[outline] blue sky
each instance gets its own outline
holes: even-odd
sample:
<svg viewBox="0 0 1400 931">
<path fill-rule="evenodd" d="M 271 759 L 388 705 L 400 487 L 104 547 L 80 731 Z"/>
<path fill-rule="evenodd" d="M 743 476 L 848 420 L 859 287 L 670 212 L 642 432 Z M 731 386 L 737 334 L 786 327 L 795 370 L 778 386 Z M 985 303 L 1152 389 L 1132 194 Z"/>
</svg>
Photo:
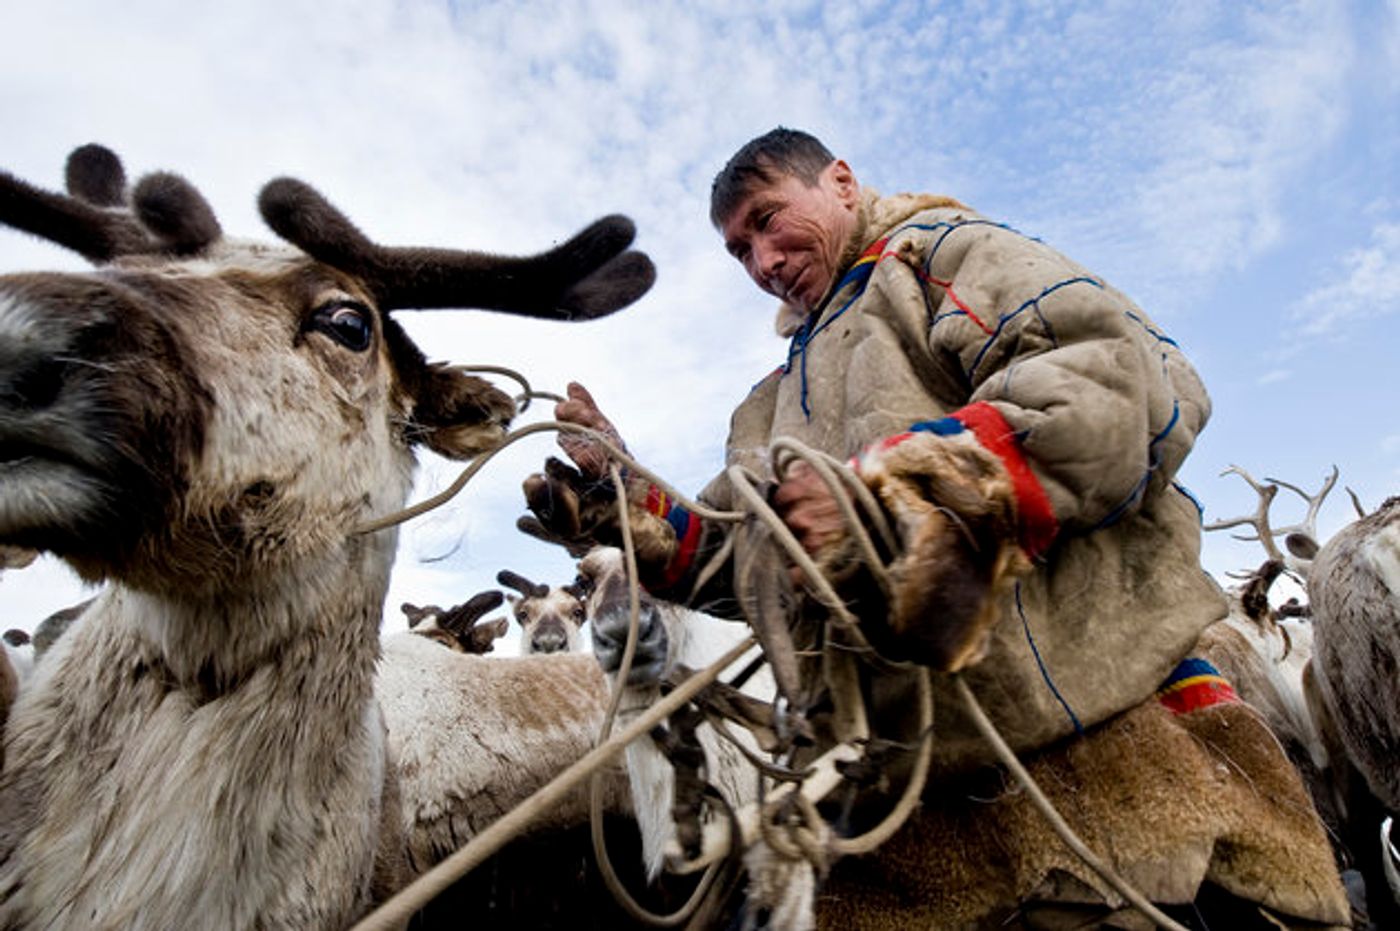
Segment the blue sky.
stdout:
<svg viewBox="0 0 1400 931">
<path fill-rule="evenodd" d="M 771 332 L 773 306 L 726 256 L 705 217 L 709 179 L 737 145 L 779 123 L 815 131 L 875 189 L 943 192 L 1062 250 L 1132 296 L 1198 365 L 1214 400 L 1214 416 L 1181 474 L 1213 520 L 1252 511 L 1253 496 L 1227 465 L 1317 488 L 1333 463 L 1369 508 L 1400 489 L 1400 368 L 1395 359 L 1400 307 L 1400 2 L 863 3 L 490 3 L 242 1 L 198 10 L 173 0 L 52 0 L 8 10 L 0 74 L 1 168 L 56 189 L 67 151 L 90 140 L 116 148 L 132 172 L 179 170 L 203 189 L 230 233 L 271 239 L 253 209 L 259 185 L 281 173 L 310 180 L 377 240 L 520 251 L 540 249 L 607 211 L 631 213 L 660 271 L 655 290 L 615 318 L 570 328 L 466 312 L 399 314 L 432 358 L 514 366 L 539 387 L 559 392 L 570 378 L 589 384 L 642 460 L 683 489 L 697 489 L 718 469 L 729 410 L 786 349 Z M 538 437 L 495 459 L 454 503 L 406 528 L 386 619 L 400 626 L 399 601 L 456 603 L 489 586 L 501 567 L 554 583 L 571 575 L 566 557 L 515 532 L 520 482 L 553 448 Z M 48 561 L 0 578 L 1 626 L 27 626 L 83 594 L 64 569 Z M 0 229 L 0 271 L 83 267 L 75 257 Z M 1260 562 L 1259 547 L 1208 534 L 1204 562 L 1216 576 Z M 1324 535 L 1352 514 L 1340 486 L 1321 512 Z M 420 494 L 451 481 L 457 468 L 426 460 Z M 1276 524 L 1297 521 L 1303 508 L 1285 491 L 1276 506 Z"/>
</svg>

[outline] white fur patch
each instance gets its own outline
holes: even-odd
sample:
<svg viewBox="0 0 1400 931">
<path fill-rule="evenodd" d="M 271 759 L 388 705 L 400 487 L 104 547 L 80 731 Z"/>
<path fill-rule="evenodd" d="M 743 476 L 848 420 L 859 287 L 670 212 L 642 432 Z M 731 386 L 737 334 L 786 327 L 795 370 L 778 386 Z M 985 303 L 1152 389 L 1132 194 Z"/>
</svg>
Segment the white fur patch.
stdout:
<svg viewBox="0 0 1400 931">
<path fill-rule="evenodd" d="M 27 336 L 35 328 L 37 315 L 31 303 L 18 299 L 13 295 L 0 292 L 0 345 L 18 345 L 21 338 Z"/>
<path fill-rule="evenodd" d="M 1365 539 L 1361 547 L 1362 556 L 1388 592 L 1392 603 L 1400 598 L 1400 522 L 1391 522 Z"/>
</svg>

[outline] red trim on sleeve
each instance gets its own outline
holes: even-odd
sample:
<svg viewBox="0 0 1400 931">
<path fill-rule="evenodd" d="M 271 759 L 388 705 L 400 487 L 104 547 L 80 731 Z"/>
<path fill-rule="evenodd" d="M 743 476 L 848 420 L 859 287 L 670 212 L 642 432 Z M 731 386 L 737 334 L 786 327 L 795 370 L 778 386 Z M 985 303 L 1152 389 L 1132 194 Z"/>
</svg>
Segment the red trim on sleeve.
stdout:
<svg viewBox="0 0 1400 931">
<path fill-rule="evenodd" d="M 693 561 L 701 534 L 701 519 L 692 513 L 688 515 L 688 522 L 684 533 L 678 541 L 678 548 L 667 564 L 663 575 L 662 586 L 667 589 L 671 588 L 683 578 Z"/>
<path fill-rule="evenodd" d="M 669 503 L 665 494 L 656 484 L 649 484 L 643 508 L 650 513 L 664 517 L 669 509 Z"/>
<path fill-rule="evenodd" d="M 977 402 L 959 409 L 950 415 L 971 430 L 981 445 L 1000 459 L 1011 477 L 1017 500 L 1021 530 L 1021 545 L 1034 558 L 1046 551 L 1058 533 L 1059 527 L 1047 494 L 1030 468 L 1012 429 L 1000 412 L 988 402 Z"/>
</svg>

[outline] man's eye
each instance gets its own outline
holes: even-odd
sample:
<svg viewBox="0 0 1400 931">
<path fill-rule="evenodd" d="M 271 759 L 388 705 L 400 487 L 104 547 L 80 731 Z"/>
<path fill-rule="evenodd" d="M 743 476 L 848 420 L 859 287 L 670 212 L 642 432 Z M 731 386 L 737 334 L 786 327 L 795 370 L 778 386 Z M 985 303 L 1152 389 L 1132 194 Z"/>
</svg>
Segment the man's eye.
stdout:
<svg viewBox="0 0 1400 931">
<path fill-rule="evenodd" d="M 318 308 L 314 313 L 309 323 L 310 327 L 324 332 L 350 350 L 360 352 L 368 348 L 372 340 L 373 330 L 369 308 L 357 303 L 348 301 L 337 301 Z"/>
</svg>

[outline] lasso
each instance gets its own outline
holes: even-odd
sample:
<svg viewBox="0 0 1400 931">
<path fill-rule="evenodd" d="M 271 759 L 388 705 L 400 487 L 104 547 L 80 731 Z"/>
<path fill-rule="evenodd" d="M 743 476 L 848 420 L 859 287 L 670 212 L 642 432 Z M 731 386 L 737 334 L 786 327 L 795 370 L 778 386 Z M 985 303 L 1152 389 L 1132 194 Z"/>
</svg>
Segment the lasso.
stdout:
<svg viewBox="0 0 1400 931">
<path fill-rule="evenodd" d="M 581 759 L 357 923 L 351 931 L 379 931 L 400 926 L 427 903 L 522 832 L 586 780 L 590 779 L 591 832 L 601 874 L 620 905 L 637 920 L 660 927 L 673 927 L 691 918 L 712 886 L 724 858 L 761 840 L 782 858 L 807 860 L 821 873 L 835 858 L 871 852 L 897 832 L 917 805 L 929 774 L 933 733 L 932 689 L 929 669 L 884 659 L 874 650 L 824 574 L 754 486 L 754 478 L 735 465 L 726 474 L 744 511 L 719 511 L 689 499 L 593 429 L 548 420 L 511 431 L 496 448 L 477 457 L 446 489 L 412 506 L 355 528 L 354 534 L 372 533 L 404 522 L 449 502 L 497 453 L 529 436 L 548 431 L 586 435 L 611 456 L 610 476 L 616 492 L 629 589 L 629 632 L 597 745 Z M 752 634 L 705 669 L 694 672 L 614 735 L 612 729 L 638 639 L 640 600 L 637 565 L 619 464 L 648 480 L 700 518 L 737 526 L 752 518 L 761 522 L 802 574 L 810 591 L 829 613 L 822 639 L 822 673 L 833 702 L 837 744 L 800 772 L 766 763 L 744 750 L 758 773 L 781 776 L 782 786 L 753 804 L 704 825 L 700 856 L 686 859 L 676 847 L 668 852 L 668 871 L 679 874 L 706 872 L 683 907 L 665 916 L 646 911 L 626 890 L 610 863 L 603 840 L 599 770 L 618 752 L 697 698 L 757 642 Z M 858 679 L 858 662 L 918 671 L 917 745 L 913 770 L 896 805 L 876 826 L 854 838 L 835 837 L 816 810 L 816 803 L 844 782 L 841 768 L 865 759 L 871 734 Z M 891 585 L 862 513 L 890 553 L 898 552 L 898 542 L 869 490 L 844 464 L 793 440 L 779 439 L 772 447 L 774 476 L 781 477 L 796 459 L 808 463 L 831 490 L 841 510 L 858 555 L 887 596 Z M 1125 881 L 1079 839 L 1005 743 L 962 678 L 953 673 L 953 684 L 975 725 L 1066 845 L 1128 902 L 1162 928 L 1185 931 Z M 764 635 L 765 655 L 779 681 L 796 675 L 796 660 L 785 618 L 750 617 Z M 506 368 L 479 366 L 467 370 L 507 375 L 523 385 L 516 402 L 522 412 L 533 398 L 560 400 L 558 395 L 534 391 L 522 376 Z M 696 591 L 731 553 L 735 537 L 733 533 L 700 573 Z M 710 715 L 717 732 L 733 741 L 724 719 Z"/>
</svg>

